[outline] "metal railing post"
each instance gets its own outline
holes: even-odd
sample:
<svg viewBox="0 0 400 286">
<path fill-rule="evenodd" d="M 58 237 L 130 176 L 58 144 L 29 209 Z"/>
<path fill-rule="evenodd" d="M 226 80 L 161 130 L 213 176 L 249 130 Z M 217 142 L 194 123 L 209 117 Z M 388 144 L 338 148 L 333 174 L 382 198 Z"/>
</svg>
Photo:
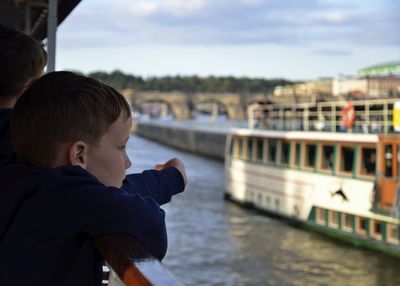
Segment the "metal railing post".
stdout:
<svg viewBox="0 0 400 286">
<path fill-rule="evenodd" d="M 47 72 L 50 72 L 55 71 L 55 67 L 56 47 L 56 34 L 57 28 L 58 0 L 49 0 L 48 3 L 48 10 L 47 33 L 47 49 L 48 57 Z"/>
</svg>

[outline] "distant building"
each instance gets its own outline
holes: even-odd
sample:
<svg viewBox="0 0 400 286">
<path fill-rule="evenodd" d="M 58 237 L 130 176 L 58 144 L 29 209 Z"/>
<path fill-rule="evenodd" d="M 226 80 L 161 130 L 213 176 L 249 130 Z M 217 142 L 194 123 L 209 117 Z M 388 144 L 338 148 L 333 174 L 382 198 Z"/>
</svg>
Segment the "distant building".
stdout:
<svg viewBox="0 0 400 286">
<path fill-rule="evenodd" d="M 343 79 L 337 79 L 333 81 L 333 95 L 337 96 L 370 97 L 377 98 L 400 96 L 400 77 L 394 76 L 375 76 L 373 77 L 347 78 Z"/>
<path fill-rule="evenodd" d="M 283 86 L 279 85 L 274 88 L 273 95 L 276 96 L 292 96 L 294 94 L 294 90 L 293 85 L 289 85 Z"/>
<path fill-rule="evenodd" d="M 317 80 L 304 82 L 285 86 L 277 86 L 273 91 L 274 96 L 293 97 L 312 97 L 317 98 L 331 95 L 335 96 L 367 98 L 365 97 L 377 98 L 400 97 L 400 61 L 391 62 L 372 66 L 358 70 L 358 76 L 341 77 L 334 80 L 331 78 L 321 78 Z"/>
<path fill-rule="evenodd" d="M 297 96 L 306 97 L 330 95 L 332 94 L 332 78 L 321 78 L 316 80 L 299 83 L 291 85 L 283 86 L 277 86 L 274 90 L 274 96 Z"/>
<path fill-rule="evenodd" d="M 358 70 L 358 77 L 346 78 L 340 78 L 333 81 L 333 95 L 338 96 L 368 97 L 377 98 L 399 96 L 400 94 L 400 61 L 391 62 L 372 66 Z"/>
</svg>

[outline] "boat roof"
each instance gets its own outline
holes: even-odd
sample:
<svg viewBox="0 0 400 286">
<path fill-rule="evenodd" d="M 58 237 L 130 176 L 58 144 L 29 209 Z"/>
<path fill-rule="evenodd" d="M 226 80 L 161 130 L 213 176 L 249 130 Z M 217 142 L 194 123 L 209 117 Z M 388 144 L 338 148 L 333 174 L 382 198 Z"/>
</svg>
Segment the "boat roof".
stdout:
<svg viewBox="0 0 400 286">
<path fill-rule="evenodd" d="M 379 140 L 379 135 L 375 134 L 344 133 L 336 132 L 296 131 L 288 131 L 266 130 L 238 128 L 232 128 L 229 133 L 233 135 L 249 137 L 260 137 L 264 138 L 266 137 L 271 138 L 293 140 L 307 140 L 314 141 L 312 140 L 335 142 L 341 142 L 364 143 L 377 143 Z"/>
<path fill-rule="evenodd" d="M 26 19 L 30 18 L 29 26 L 31 27 L 30 34 L 41 41 L 47 37 L 47 26 L 48 4 L 48 0 L 37 0 L 33 1 L 23 0 L 0 0 L 0 25 L 19 30 L 24 30 L 27 24 Z M 58 0 L 58 9 L 57 25 L 61 24 L 78 4 L 82 1 L 80 0 Z M 27 15 L 27 7 L 30 7 L 29 18 Z"/>
</svg>

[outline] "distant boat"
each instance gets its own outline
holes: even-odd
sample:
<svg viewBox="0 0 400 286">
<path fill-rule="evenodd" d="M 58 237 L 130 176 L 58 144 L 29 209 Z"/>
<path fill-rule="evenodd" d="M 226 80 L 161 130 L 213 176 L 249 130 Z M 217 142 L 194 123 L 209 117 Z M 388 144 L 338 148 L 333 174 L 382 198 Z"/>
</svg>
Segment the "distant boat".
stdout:
<svg viewBox="0 0 400 286">
<path fill-rule="evenodd" d="M 249 107 L 250 128 L 232 129 L 227 137 L 225 159 L 226 181 L 226 197 L 239 203 L 252 206 L 269 214 L 280 216 L 306 227 L 349 242 L 395 255 L 400 257 L 399 217 L 400 185 L 400 135 L 395 133 L 400 124 L 400 111 L 395 99 L 349 102 L 330 102 L 299 105 L 254 105 Z"/>
</svg>

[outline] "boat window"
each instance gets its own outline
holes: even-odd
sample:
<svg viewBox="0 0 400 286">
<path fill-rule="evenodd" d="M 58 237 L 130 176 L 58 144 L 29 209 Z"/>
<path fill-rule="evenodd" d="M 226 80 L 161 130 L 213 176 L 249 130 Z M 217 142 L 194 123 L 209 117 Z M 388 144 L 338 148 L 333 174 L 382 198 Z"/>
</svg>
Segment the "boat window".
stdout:
<svg viewBox="0 0 400 286">
<path fill-rule="evenodd" d="M 257 143 L 256 144 L 257 148 L 256 159 L 259 160 L 263 160 L 263 150 L 264 144 L 262 143 L 264 143 L 262 139 L 257 139 Z"/>
<path fill-rule="evenodd" d="M 326 222 L 326 210 L 321 208 L 317 208 L 317 212 L 316 221 L 318 224 L 325 224 Z"/>
<path fill-rule="evenodd" d="M 236 138 L 234 137 L 233 137 L 230 143 L 231 143 L 230 146 L 229 153 L 231 156 L 234 155 L 235 149 Z"/>
<path fill-rule="evenodd" d="M 341 164 L 340 171 L 343 172 L 352 172 L 353 170 L 354 152 L 354 148 L 352 147 L 341 146 L 341 153 L 340 151 L 341 157 Z"/>
<path fill-rule="evenodd" d="M 362 231 L 366 231 L 366 220 L 362 218 L 359 218 L 358 223 L 359 221 L 358 225 L 359 229 L 364 230 Z"/>
<path fill-rule="evenodd" d="M 380 234 L 381 236 L 382 232 L 382 223 L 378 222 L 375 222 L 374 227 L 374 231 L 376 234 Z"/>
<path fill-rule="evenodd" d="M 356 218 L 356 231 L 358 234 L 365 235 L 367 234 L 367 220 L 365 218 L 357 217 Z"/>
<path fill-rule="evenodd" d="M 329 225 L 330 227 L 337 228 L 339 224 L 339 213 L 335 211 L 329 211 Z"/>
<path fill-rule="evenodd" d="M 290 161 L 290 142 L 288 141 L 282 141 L 281 156 L 281 164 L 286 165 L 288 165 Z"/>
<path fill-rule="evenodd" d="M 371 236 L 377 239 L 382 239 L 382 237 L 383 223 L 378 221 L 371 221 Z"/>
<path fill-rule="evenodd" d="M 243 157 L 244 153 L 244 149 L 243 151 L 244 145 L 244 138 L 238 138 L 239 146 L 239 150 L 238 155 L 239 157 Z"/>
<path fill-rule="evenodd" d="M 275 201 L 276 210 L 279 210 L 280 206 L 280 202 L 279 198 L 276 198 Z"/>
<path fill-rule="evenodd" d="M 392 171 L 392 156 L 393 158 L 392 151 L 392 145 L 390 144 L 385 144 L 385 152 L 384 156 L 385 168 L 385 176 L 387 177 L 391 177 L 393 176 Z"/>
<path fill-rule="evenodd" d="M 250 201 L 254 200 L 253 199 L 254 194 L 253 191 L 249 190 L 248 190 L 246 194 L 247 199 Z"/>
<path fill-rule="evenodd" d="M 343 230 L 352 232 L 351 231 L 353 230 L 353 217 L 351 215 L 347 214 L 343 214 L 342 217 L 342 226 Z"/>
<path fill-rule="evenodd" d="M 233 151 L 234 153 L 234 157 L 239 157 L 240 155 L 240 139 L 239 137 L 235 137 L 233 141 L 234 141 L 234 147 Z"/>
<path fill-rule="evenodd" d="M 322 148 L 322 152 L 321 169 L 326 170 L 332 171 L 333 170 L 334 154 L 334 146 L 327 145 L 323 145 Z"/>
<path fill-rule="evenodd" d="M 277 144 L 277 140 L 272 139 L 272 141 L 270 138 L 269 142 L 268 151 L 268 158 L 269 162 L 275 162 L 276 158 Z"/>
<path fill-rule="evenodd" d="M 250 161 L 253 157 L 253 140 L 250 138 L 248 138 L 247 141 L 247 159 L 250 159 Z"/>
<path fill-rule="evenodd" d="M 361 173 L 364 175 L 375 175 L 376 161 L 376 150 L 377 149 L 373 148 L 362 147 L 361 152 Z"/>
<path fill-rule="evenodd" d="M 295 144 L 295 150 L 294 159 L 295 157 L 294 164 L 296 166 L 300 166 L 301 154 L 300 155 L 301 147 L 301 143 L 297 142 Z"/>
<path fill-rule="evenodd" d="M 399 244 L 399 229 L 398 225 L 388 223 L 386 224 L 387 232 L 387 241 L 391 243 L 398 244 Z"/>
<path fill-rule="evenodd" d="M 315 167 L 316 151 L 316 145 L 312 144 L 307 144 L 306 146 L 305 166 L 308 167 L 313 168 Z"/>
</svg>

